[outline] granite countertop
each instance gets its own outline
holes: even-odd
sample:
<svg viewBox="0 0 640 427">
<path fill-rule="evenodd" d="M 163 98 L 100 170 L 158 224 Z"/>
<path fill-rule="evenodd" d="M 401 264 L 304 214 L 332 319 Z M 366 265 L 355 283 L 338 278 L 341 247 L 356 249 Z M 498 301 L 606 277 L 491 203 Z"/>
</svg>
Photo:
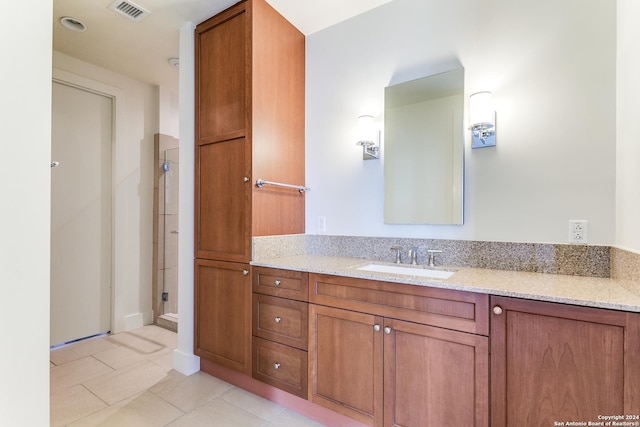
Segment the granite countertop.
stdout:
<svg viewBox="0 0 640 427">
<path fill-rule="evenodd" d="M 276 258 L 261 258 L 252 262 L 253 266 L 258 266 L 369 279 L 413 285 L 441 288 L 544 301 L 635 312 L 640 312 L 640 284 L 635 281 L 565 275 L 451 266 L 438 266 L 437 268 L 456 272 L 449 279 L 436 279 L 400 274 L 382 273 L 358 270 L 357 268 L 371 263 L 384 264 L 388 263 L 358 258 L 336 257 L 316 255 L 299 255 Z"/>
</svg>

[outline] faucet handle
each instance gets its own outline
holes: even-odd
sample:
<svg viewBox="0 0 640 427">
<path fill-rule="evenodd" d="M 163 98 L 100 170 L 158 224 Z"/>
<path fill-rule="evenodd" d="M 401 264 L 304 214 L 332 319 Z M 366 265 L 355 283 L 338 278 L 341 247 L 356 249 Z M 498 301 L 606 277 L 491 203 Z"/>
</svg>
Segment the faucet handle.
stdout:
<svg viewBox="0 0 640 427">
<path fill-rule="evenodd" d="M 410 263 L 413 265 L 417 265 L 417 263 L 418 247 L 412 247 L 411 249 L 410 247 L 408 254 L 410 258 Z"/>
<path fill-rule="evenodd" d="M 442 253 L 442 250 L 427 250 L 428 254 L 428 263 L 429 267 L 435 267 L 435 254 Z"/>
<path fill-rule="evenodd" d="M 392 246 L 390 249 L 394 251 L 395 251 L 395 261 L 393 261 L 397 264 L 401 264 L 401 259 L 402 253 L 401 255 L 402 247 L 400 246 L 395 245 L 397 246 Z"/>
</svg>

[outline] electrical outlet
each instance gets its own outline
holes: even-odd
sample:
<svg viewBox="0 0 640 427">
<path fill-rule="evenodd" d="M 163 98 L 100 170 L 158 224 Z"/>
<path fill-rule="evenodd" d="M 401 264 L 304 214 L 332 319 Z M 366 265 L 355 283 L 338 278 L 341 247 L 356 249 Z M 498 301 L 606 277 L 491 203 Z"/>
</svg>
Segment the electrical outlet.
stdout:
<svg viewBox="0 0 640 427">
<path fill-rule="evenodd" d="M 569 242 L 571 243 L 586 244 L 588 240 L 588 220 L 569 220 Z"/>
<path fill-rule="evenodd" d="M 319 234 L 327 232 L 326 231 L 326 217 L 322 216 L 318 216 L 317 225 L 317 231 Z"/>
</svg>

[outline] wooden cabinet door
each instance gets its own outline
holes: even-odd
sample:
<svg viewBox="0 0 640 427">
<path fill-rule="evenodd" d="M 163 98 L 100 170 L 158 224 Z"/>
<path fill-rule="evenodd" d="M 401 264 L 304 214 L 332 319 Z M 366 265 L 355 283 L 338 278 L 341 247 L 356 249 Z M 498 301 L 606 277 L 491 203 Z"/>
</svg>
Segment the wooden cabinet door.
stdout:
<svg viewBox="0 0 640 427">
<path fill-rule="evenodd" d="M 249 271 L 249 265 L 245 264 L 213 261 L 207 260 L 195 260 L 195 354 L 246 374 L 251 375 L 251 283 Z"/>
<path fill-rule="evenodd" d="M 383 372 L 382 359 L 383 355 L 382 318 L 371 315 L 316 305 L 310 305 L 309 346 L 309 400 L 371 426 L 382 426 L 382 378 Z"/>
<path fill-rule="evenodd" d="M 497 427 L 522 425 L 531 426 L 548 426 L 567 421 L 597 422 L 600 414 L 638 414 L 640 410 L 640 325 L 638 314 L 492 296 L 491 303 L 494 311 L 491 317 L 491 425 Z"/>
<path fill-rule="evenodd" d="M 251 182 L 244 179 L 250 176 L 250 152 L 245 137 L 196 146 L 196 178 L 195 187 L 196 257 L 200 258 L 242 262 L 249 262 L 251 255 Z"/>
<path fill-rule="evenodd" d="M 247 70 L 249 59 L 246 3 L 243 2 L 219 14 L 197 27 L 195 33 L 195 135 L 197 144 L 234 138 L 240 136 L 246 136 L 248 81 Z"/>
<path fill-rule="evenodd" d="M 398 426 L 408 427 L 437 426 L 489 426 L 489 360 L 488 337 L 391 319 L 384 319 L 384 423 L 385 427 Z"/>
</svg>

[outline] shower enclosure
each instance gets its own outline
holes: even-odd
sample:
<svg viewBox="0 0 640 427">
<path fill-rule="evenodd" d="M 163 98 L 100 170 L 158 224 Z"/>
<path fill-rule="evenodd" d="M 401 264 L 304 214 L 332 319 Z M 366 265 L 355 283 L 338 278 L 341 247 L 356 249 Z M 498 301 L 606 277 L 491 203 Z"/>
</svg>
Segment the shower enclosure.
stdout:
<svg viewBox="0 0 640 427">
<path fill-rule="evenodd" d="M 154 245 L 153 300 L 154 320 L 155 324 L 177 332 L 178 314 L 178 277 L 177 273 L 178 223 L 178 161 L 179 151 L 177 139 L 163 134 L 155 134 L 155 162 L 154 221 Z"/>
</svg>

